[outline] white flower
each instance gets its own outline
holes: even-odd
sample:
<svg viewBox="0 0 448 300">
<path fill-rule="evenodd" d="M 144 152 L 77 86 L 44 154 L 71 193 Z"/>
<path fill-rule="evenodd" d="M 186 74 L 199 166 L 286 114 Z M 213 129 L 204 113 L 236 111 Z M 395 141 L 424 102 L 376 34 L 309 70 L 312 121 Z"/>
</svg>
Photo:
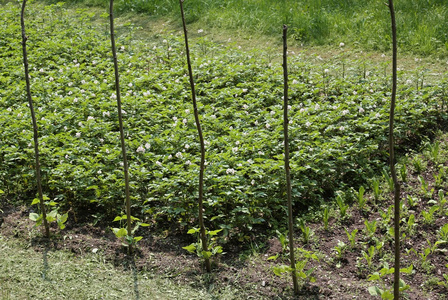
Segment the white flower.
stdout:
<svg viewBox="0 0 448 300">
<path fill-rule="evenodd" d="M 69 157 L 67 153 L 65 156 L 65 159 L 69 159 Z"/>
<path fill-rule="evenodd" d="M 374 116 L 377 118 L 381 117 L 380 116 L 380 114 L 378 113 Z"/>
<path fill-rule="evenodd" d="M 270 114 L 273 115 L 275 114 L 275 111 L 270 111 Z"/>
<path fill-rule="evenodd" d="M 99 170 L 98 169 L 97 174 L 102 174 L 102 172 L 103 171 Z M 93 251 L 93 250 L 92 249 L 92 251 Z"/>
<path fill-rule="evenodd" d="M 145 152 L 145 148 L 143 146 L 139 146 L 136 151 L 137 152 L 145 153 L 143 152 Z"/>
<path fill-rule="evenodd" d="M 42 67 L 40 70 L 39 68 L 39 72 L 42 72 L 40 73 L 44 72 L 44 70 Z"/>
<path fill-rule="evenodd" d="M 311 125 L 311 123 L 310 122 L 306 122 L 305 126 L 308 127 L 312 126 Z"/>
<path fill-rule="evenodd" d="M 163 43 L 167 43 L 167 40 L 165 39 L 164 38 Z"/>
<path fill-rule="evenodd" d="M 123 46 L 122 45 L 120 49 L 123 51 L 125 50 L 125 47 Z"/>
<path fill-rule="evenodd" d="M 104 141 L 104 139 L 100 138 L 100 142 L 103 143 Z"/>
<path fill-rule="evenodd" d="M 233 126 L 231 126 L 230 125 L 229 130 L 233 130 Z"/>
<path fill-rule="evenodd" d="M 168 157 L 168 159 L 171 159 L 172 157 L 171 153 Z"/>
<path fill-rule="evenodd" d="M 235 144 L 238 145 L 240 144 L 240 141 L 236 141 Z"/>
<path fill-rule="evenodd" d="M 268 123 L 264 126 L 268 129 L 270 128 L 270 124 Z"/>
<path fill-rule="evenodd" d="M 172 121 L 177 121 L 178 118 L 174 116 L 172 119 L 174 120 Z"/>
<path fill-rule="evenodd" d="M 49 81 L 54 81 L 54 78 L 53 77 L 49 77 Z"/>
<path fill-rule="evenodd" d="M 365 110 L 361 107 L 359 109 L 359 113 L 364 113 Z"/>
<path fill-rule="evenodd" d="M 87 82 L 85 80 L 81 80 L 81 84 L 85 84 Z"/>
<path fill-rule="evenodd" d="M 329 73 L 329 69 L 325 69 L 324 72 L 325 73 Z"/>
<path fill-rule="evenodd" d="M 203 33 L 203 29 L 199 29 L 198 32 L 198 34 Z"/>
<path fill-rule="evenodd" d="M 344 131 L 345 129 L 344 125 L 343 127 L 342 125 L 339 129 L 340 131 Z"/>
<path fill-rule="evenodd" d="M 302 113 L 306 111 L 306 109 L 305 108 L 301 108 L 300 111 L 300 113 Z"/>
<path fill-rule="evenodd" d="M 249 90 L 247 89 L 242 89 L 242 92 L 245 93 Z"/>
<path fill-rule="evenodd" d="M 76 137 L 79 137 L 77 138 L 81 137 L 81 133 L 79 132 L 77 132 L 76 135 Z"/>
<path fill-rule="evenodd" d="M 78 125 L 80 127 L 84 126 L 83 125 L 82 122 L 79 122 Z"/>
<path fill-rule="evenodd" d="M 235 174 L 235 170 L 232 168 L 230 168 L 226 170 L 226 174 L 229 174 L 234 175 Z"/>
<path fill-rule="evenodd" d="M 339 45 L 339 47 L 344 47 L 345 45 L 342 41 Z"/>
<path fill-rule="evenodd" d="M 107 149 L 104 151 L 108 154 L 111 152 L 109 151 L 111 150 Z"/>
<path fill-rule="evenodd" d="M 188 145 L 187 143 L 184 147 L 186 148 L 184 149 L 189 149 L 190 147 L 189 143 Z"/>
<path fill-rule="evenodd" d="M 384 54 L 381 55 L 382 59 L 383 58 L 387 56 Z"/>
<path fill-rule="evenodd" d="M 408 84 L 412 84 L 412 80 L 409 79 L 405 82 Z"/>
<path fill-rule="evenodd" d="M 243 107 L 243 109 L 247 110 L 249 107 L 247 104 L 244 104 Z"/>
<path fill-rule="evenodd" d="M 291 104 L 290 106 L 289 104 L 287 107 L 288 110 L 291 110 L 292 108 Z"/>
<path fill-rule="evenodd" d="M 93 66 L 94 65 L 97 63 L 94 59 L 92 62 Z"/>
<path fill-rule="evenodd" d="M 347 115 L 349 112 L 349 110 L 343 110 L 342 113 L 342 115 Z"/>
<path fill-rule="evenodd" d="M 75 67 L 79 67 L 80 65 L 78 62 L 75 66 Z"/>
<path fill-rule="evenodd" d="M 252 178 L 251 185 L 254 185 L 255 184 L 255 180 L 253 179 Z"/>
<path fill-rule="evenodd" d="M 177 152 L 175 156 L 178 158 L 182 158 L 183 156 L 181 152 Z"/>
<path fill-rule="evenodd" d="M 188 121 L 186 120 L 188 119 L 183 119 L 183 121 L 182 121 L 184 125 L 186 125 Z"/>
<path fill-rule="evenodd" d="M 126 111 L 122 109 L 121 112 L 123 114 L 127 114 L 127 112 Z"/>
<path fill-rule="evenodd" d="M 102 115 L 103 113 L 103 117 L 110 116 L 110 112 L 108 111 L 103 111 Z"/>
<path fill-rule="evenodd" d="M 254 124 L 257 125 L 258 125 L 258 120 L 256 120 Z"/>
<path fill-rule="evenodd" d="M 70 87 L 74 84 L 71 82 L 69 82 L 68 85 Z"/>
<path fill-rule="evenodd" d="M 295 85 L 299 83 L 295 78 L 292 82 L 292 84 L 293 84 Z"/>
<path fill-rule="evenodd" d="M 186 109 L 185 112 L 187 114 L 191 113 L 190 112 L 190 109 Z"/>
<path fill-rule="evenodd" d="M 357 91 L 353 91 L 353 95 L 357 95 Z"/>
<path fill-rule="evenodd" d="M 92 116 L 88 116 L 87 121 L 92 120 L 94 120 L 94 117 Z"/>
<path fill-rule="evenodd" d="M 74 58 L 73 63 L 77 63 L 78 62 L 76 58 L 75 60 Z"/>
<path fill-rule="evenodd" d="M 148 149 L 152 146 L 148 143 L 146 143 L 145 146 L 146 149 Z"/>
<path fill-rule="evenodd" d="M 315 109 L 315 110 L 319 110 L 320 109 L 320 105 L 318 104 L 316 104 Z"/>
<path fill-rule="evenodd" d="M 189 160 L 188 160 L 184 163 L 187 165 L 191 165 L 191 161 Z"/>
<path fill-rule="evenodd" d="M 233 153 L 237 153 L 238 151 L 238 147 L 233 147 L 232 150 Z"/>
<path fill-rule="evenodd" d="M 211 115 L 212 120 L 213 119 L 216 119 L 216 115 Z"/>
<path fill-rule="evenodd" d="M 162 163 L 160 161 L 156 161 L 156 165 L 160 167 L 162 166 Z"/>
<path fill-rule="evenodd" d="M 73 93 L 74 92 L 70 91 L 69 90 L 68 95 L 72 95 Z M 76 99 L 76 98 L 75 97 L 75 99 Z"/>
</svg>

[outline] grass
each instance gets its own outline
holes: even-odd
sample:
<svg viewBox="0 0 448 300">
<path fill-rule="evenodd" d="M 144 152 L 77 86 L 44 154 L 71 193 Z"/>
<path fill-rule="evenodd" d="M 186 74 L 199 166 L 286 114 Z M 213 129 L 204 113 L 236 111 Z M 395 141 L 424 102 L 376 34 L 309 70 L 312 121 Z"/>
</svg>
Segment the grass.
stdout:
<svg viewBox="0 0 448 300">
<path fill-rule="evenodd" d="M 216 28 L 241 32 L 247 35 L 260 34 L 270 36 L 279 36 L 281 32 L 281 24 L 289 25 L 291 35 L 298 45 L 302 44 L 311 45 L 337 45 L 341 42 L 364 50 L 385 51 L 390 50 L 390 29 L 389 18 L 386 6 L 380 1 L 348 0 L 341 1 L 333 0 L 285 0 L 281 1 L 273 0 L 252 0 L 248 1 L 232 0 L 226 1 L 204 0 L 185 0 L 186 18 L 189 23 L 195 23 L 206 28 Z M 399 43 L 400 50 L 424 56 L 429 55 L 445 58 L 448 54 L 448 36 L 446 32 L 446 21 L 448 17 L 448 8 L 443 0 L 432 1 L 420 0 L 402 0 L 396 2 Z M 125 0 L 117 2 L 117 10 L 122 13 L 130 12 L 135 13 L 140 13 L 158 18 L 168 18 L 180 24 L 178 1 L 168 0 Z M 107 6 L 108 0 L 85 1 L 81 0 L 69 0 L 68 3 Z"/>
<path fill-rule="evenodd" d="M 179 285 L 168 279 L 153 275 L 150 271 L 142 271 L 122 270 L 105 261 L 100 249 L 97 253 L 88 253 L 80 257 L 64 251 L 55 251 L 41 248 L 41 252 L 37 252 L 13 238 L 8 238 L 0 235 L 0 299 L 4 300 L 15 299 L 141 299 L 214 299 L 206 290 L 194 289 L 187 285 Z M 229 293 L 224 297 L 234 298 L 233 294 Z"/>
</svg>

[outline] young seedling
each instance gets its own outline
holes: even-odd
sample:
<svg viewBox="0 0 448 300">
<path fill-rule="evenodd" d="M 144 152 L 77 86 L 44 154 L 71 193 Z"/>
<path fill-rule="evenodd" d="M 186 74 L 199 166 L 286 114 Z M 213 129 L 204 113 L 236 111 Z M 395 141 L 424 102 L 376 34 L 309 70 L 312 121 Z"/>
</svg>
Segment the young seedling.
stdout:
<svg viewBox="0 0 448 300">
<path fill-rule="evenodd" d="M 378 203 L 380 196 L 380 182 L 376 177 L 372 182 L 372 191 L 373 189 L 375 203 Z"/>
<path fill-rule="evenodd" d="M 299 253 L 297 262 L 295 266 L 296 277 L 300 280 L 302 284 L 309 282 L 315 282 L 315 278 L 312 275 L 314 268 L 308 269 L 307 271 L 306 267 L 308 263 L 311 259 L 314 260 L 319 261 L 318 257 L 310 251 L 305 250 L 299 247 L 296 251 Z M 283 277 L 283 276 L 291 273 L 294 269 L 287 265 L 277 266 L 273 267 L 273 271 L 275 275 Z"/>
<path fill-rule="evenodd" d="M 387 287 L 384 279 L 387 275 L 394 274 L 395 270 L 394 268 L 389 268 L 389 264 L 385 263 L 383 268 L 378 272 L 371 274 L 368 279 L 370 281 L 374 281 L 379 282 L 381 287 L 377 286 L 372 286 L 368 288 L 369 293 L 373 296 L 378 296 L 382 299 L 394 299 L 394 290 L 395 286 L 392 288 Z M 409 289 L 411 287 L 405 283 L 403 279 L 399 279 L 399 291 L 401 292 Z M 400 272 L 407 274 L 411 274 L 413 269 L 412 265 L 407 268 L 400 269 Z"/>
<path fill-rule="evenodd" d="M 409 208 L 413 208 L 417 206 L 420 201 L 418 198 L 410 195 L 407 196 L 407 201 Z"/>
<path fill-rule="evenodd" d="M 344 201 L 341 194 L 338 194 L 336 198 L 336 201 L 338 205 L 340 212 L 340 216 L 343 221 L 347 216 L 347 211 L 349 207 L 349 205 L 344 203 Z"/>
<path fill-rule="evenodd" d="M 211 231 L 206 230 L 207 240 L 209 248 L 206 251 L 202 246 L 202 241 L 200 232 L 200 228 L 191 228 L 186 234 L 197 234 L 197 242 L 193 243 L 188 246 L 182 248 L 189 252 L 197 255 L 200 259 L 208 260 L 212 257 L 216 256 L 220 254 L 224 254 L 222 246 L 216 244 L 218 240 L 217 237 L 218 233 L 224 229 L 222 229 Z"/>
<path fill-rule="evenodd" d="M 336 245 L 334 249 L 336 253 L 336 256 L 337 260 L 341 260 L 345 252 L 346 248 L 346 244 L 344 242 L 340 241 L 338 241 L 337 247 Z"/>
<path fill-rule="evenodd" d="M 405 164 L 403 164 L 400 168 L 400 175 L 401 179 L 403 182 L 407 182 L 407 168 Z"/>
<path fill-rule="evenodd" d="M 344 228 L 345 231 L 347 236 L 350 243 L 350 248 L 353 249 L 355 248 L 356 242 L 356 235 L 358 231 L 358 229 L 354 229 L 351 233 L 346 229 Z"/>
<path fill-rule="evenodd" d="M 45 202 L 44 203 L 47 211 L 47 208 L 52 208 L 52 210 L 48 213 L 47 213 L 45 218 L 48 223 L 57 222 L 58 227 L 62 230 L 66 227 L 65 224 L 68 218 L 68 213 L 62 214 L 64 215 L 59 214 L 58 209 L 58 205 L 59 204 L 54 201 L 50 201 L 48 197 L 44 196 L 43 198 Z M 43 213 L 39 214 L 35 213 L 31 213 L 30 212 L 29 217 L 32 221 L 36 222 L 35 226 L 39 226 L 43 223 L 44 217 Z M 40 204 L 40 199 L 36 198 L 32 201 L 31 205 Z"/>
<path fill-rule="evenodd" d="M 425 198 L 430 199 L 432 196 L 434 192 L 434 188 L 430 189 L 429 187 L 429 183 L 426 181 L 425 180 L 422 176 L 418 176 L 418 179 L 421 184 L 421 190 L 422 194 Z"/>
<path fill-rule="evenodd" d="M 366 203 L 366 198 L 364 197 L 365 189 L 363 186 L 361 186 L 357 194 L 358 205 L 360 210 L 363 211 Z"/>
<path fill-rule="evenodd" d="M 311 236 L 311 228 L 308 226 L 306 226 L 306 222 L 302 219 L 300 219 L 299 222 L 299 226 L 302 232 L 302 234 L 303 240 L 305 244 L 308 244 Z"/>
<path fill-rule="evenodd" d="M 423 161 L 421 157 L 417 156 L 415 156 L 412 161 L 412 164 L 416 173 L 420 175 L 423 170 L 424 166 L 423 165 Z"/>
<path fill-rule="evenodd" d="M 423 210 L 421 213 L 423 218 L 423 222 L 428 225 L 430 225 L 434 224 L 435 221 L 434 214 L 439 208 L 439 206 L 435 205 L 434 205 L 427 211 Z"/>
<path fill-rule="evenodd" d="M 447 223 L 440 228 L 439 233 L 439 241 L 442 241 L 444 243 L 448 243 L 448 223 Z"/>
<path fill-rule="evenodd" d="M 444 181 L 446 178 L 446 170 L 444 166 L 442 165 L 440 166 L 439 167 L 439 171 L 437 174 L 433 174 L 433 176 L 435 180 L 435 186 L 439 188 L 443 187 L 444 183 Z"/>
<path fill-rule="evenodd" d="M 370 246 L 368 250 L 368 252 L 362 251 L 362 254 L 367 263 L 368 268 L 370 269 L 372 265 L 373 259 L 375 255 L 375 248 L 374 246 Z"/>
<path fill-rule="evenodd" d="M 389 188 L 389 191 L 394 191 L 394 185 L 393 176 L 392 178 L 386 170 L 383 170 L 383 176 Z"/>
<path fill-rule="evenodd" d="M 438 282 L 438 286 L 439 285 L 443 286 L 447 291 L 448 289 L 448 274 L 443 274 L 443 276 L 444 280 Z M 448 268 L 448 264 L 446 264 L 445 267 Z"/>
<path fill-rule="evenodd" d="M 112 228 L 112 230 L 115 235 L 121 242 L 123 246 L 128 247 L 132 247 L 138 243 L 143 237 L 141 236 L 134 236 L 140 226 L 143 227 L 147 227 L 150 225 L 149 224 L 141 222 L 138 218 L 131 216 L 131 221 L 129 222 L 126 220 L 128 220 L 127 215 L 121 215 L 123 216 L 118 216 L 112 221 L 116 222 L 119 221 L 121 226 L 121 221 L 126 221 L 126 223 L 126 224 L 134 222 L 136 222 L 134 228 L 130 231 L 125 227 Z"/>
<path fill-rule="evenodd" d="M 364 223 L 365 225 L 365 231 L 368 238 L 371 239 L 374 235 L 376 231 L 377 227 L 377 222 L 378 221 L 374 220 L 371 222 L 370 222 L 367 220 L 366 219 Z"/>
<path fill-rule="evenodd" d="M 324 229 L 326 231 L 328 230 L 329 218 L 329 210 L 327 206 L 324 209 L 323 215 Z"/>
</svg>

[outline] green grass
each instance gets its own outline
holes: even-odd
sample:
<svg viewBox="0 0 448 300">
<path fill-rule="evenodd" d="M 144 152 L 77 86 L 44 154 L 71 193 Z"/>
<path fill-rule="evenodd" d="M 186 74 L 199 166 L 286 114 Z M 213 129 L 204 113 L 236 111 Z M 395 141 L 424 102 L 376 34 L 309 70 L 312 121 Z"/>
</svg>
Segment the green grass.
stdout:
<svg viewBox="0 0 448 300">
<path fill-rule="evenodd" d="M 282 24 L 287 24 L 290 28 L 290 32 L 298 44 L 323 45 L 337 45 L 342 42 L 359 48 L 368 50 L 385 51 L 390 49 L 391 39 L 390 19 L 388 10 L 382 1 L 348 0 L 249 0 L 245 1 L 237 0 L 220 1 L 210 0 L 186 0 L 185 4 L 186 18 L 189 23 L 196 23 L 206 28 L 228 29 L 241 32 L 247 35 L 258 34 L 280 37 Z M 447 32 L 448 8 L 444 0 L 397 0 L 395 4 L 397 19 L 399 46 L 401 50 L 420 55 L 434 55 L 439 57 L 448 55 L 448 36 Z M 180 23 L 179 3 L 175 0 L 124 0 L 116 2 L 116 9 L 120 12 L 135 12 L 158 17 L 167 17 Z M 68 1 L 77 4 L 82 3 L 107 7 L 108 0 L 85 1 L 81 0 Z"/>
<path fill-rule="evenodd" d="M 0 236 L 0 300 L 19 299 L 77 299 L 81 300 L 96 299 L 214 299 L 206 290 L 194 289 L 186 285 L 179 286 L 168 279 L 155 276 L 149 271 L 124 271 L 106 262 L 101 254 L 101 250 L 96 253 L 87 253 L 81 257 L 77 257 L 65 251 L 42 250 L 42 252 L 37 252 L 13 239 Z M 235 295 L 230 292 L 224 296 L 230 299 L 237 299 Z"/>
</svg>

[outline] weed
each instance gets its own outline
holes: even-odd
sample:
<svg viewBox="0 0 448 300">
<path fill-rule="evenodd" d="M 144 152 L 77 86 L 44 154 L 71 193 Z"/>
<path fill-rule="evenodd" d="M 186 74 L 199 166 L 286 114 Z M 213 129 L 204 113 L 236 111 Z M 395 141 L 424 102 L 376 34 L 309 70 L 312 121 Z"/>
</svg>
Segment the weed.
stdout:
<svg viewBox="0 0 448 300">
<path fill-rule="evenodd" d="M 136 223 L 133 229 L 129 233 L 127 227 L 124 227 L 112 228 L 112 230 L 115 235 L 121 242 L 123 246 L 132 248 L 131 247 L 139 242 L 143 237 L 141 236 L 134 236 L 140 226 L 144 227 L 148 227 L 150 225 L 149 224 L 141 222 L 138 218 L 131 216 L 131 222 L 130 222 L 132 225 L 132 222 L 137 222 Z M 121 216 L 117 216 L 113 221 L 115 222 L 119 221 L 121 226 L 121 221 L 126 221 L 126 225 L 128 223 L 127 220 L 127 215 L 123 215 Z"/>
<path fill-rule="evenodd" d="M 344 203 L 344 201 L 341 194 L 338 194 L 336 198 L 336 202 L 338 205 L 340 213 L 341 220 L 345 220 L 348 216 L 347 215 L 347 211 L 349 207 L 349 205 Z"/>
<path fill-rule="evenodd" d="M 394 268 L 390 268 L 386 262 L 383 268 L 378 272 L 371 274 L 368 279 L 370 281 L 375 281 L 380 283 L 380 286 L 372 286 L 368 288 L 369 293 L 373 296 L 379 296 L 383 299 L 394 299 L 393 288 L 386 287 L 385 278 L 387 275 L 394 274 L 395 270 Z M 400 292 L 407 290 L 411 287 L 405 283 L 404 280 L 400 279 L 399 288 Z M 400 269 L 400 273 L 411 274 L 413 269 L 412 265 L 407 268 Z"/>
<path fill-rule="evenodd" d="M 351 233 L 345 228 L 344 229 L 345 231 L 347 236 L 350 243 L 350 248 L 353 249 L 355 248 L 356 244 L 356 235 L 358 231 L 358 229 L 354 229 Z"/>
<path fill-rule="evenodd" d="M 305 244 L 309 243 L 311 235 L 311 228 L 308 226 L 306 226 L 306 222 L 302 219 L 301 218 L 298 222 L 299 225 L 298 225 L 300 229 L 302 232 L 303 241 Z"/>
<path fill-rule="evenodd" d="M 187 234 L 197 235 L 197 242 L 193 243 L 188 246 L 181 247 L 191 253 L 196 254 L 200 258 L 206 260 L 210 259 L 211 257 L 216 256 L 220 254 L 224 254 L 222 246 L 217 244 L 218 241 L 217 234 L 223 230 L 221 229 L 210 231 L 206 230 L 207 242 L 208 247 L 206 251 L 202 245 L 202 240 L 200 230 L 199 228 L 193 228 L 188 230 Z"/>
<path fill-rule="evenodd" d="M 64 214 L 59 214 L 58 210 L 59 210 L 58 206 L 58 202 L 52 201 L 48 198 L 49 197 L 43 196 L 44 204 L 47 210 L 51 208 L 50 212 L 46 214 L 46 221 L 49 223 L 56 222 L 58 226 L 61 230 L 65 228 L 65 222 L 67 221 L 68 217 L 68 211 Z M 36 222 L 35 226 L 39 226 L 43 224 L 43 213 L 39 214 L 32 212 L 28 215 L 31 220 Z M 31 205 L 40 204 L 40 199 L 36 198 L 32 201 Z"/>
</svg>

